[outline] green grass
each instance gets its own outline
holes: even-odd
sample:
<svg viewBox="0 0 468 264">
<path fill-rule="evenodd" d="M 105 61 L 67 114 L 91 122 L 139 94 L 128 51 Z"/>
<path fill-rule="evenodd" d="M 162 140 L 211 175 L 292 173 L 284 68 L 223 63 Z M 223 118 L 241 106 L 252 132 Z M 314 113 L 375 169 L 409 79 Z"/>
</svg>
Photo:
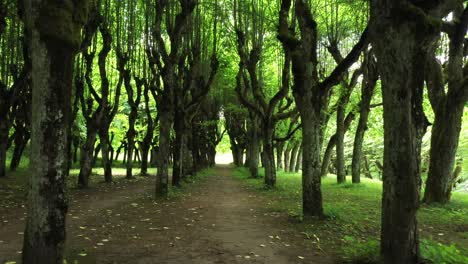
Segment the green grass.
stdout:
<svg viewBox="0 0 468 264">
<path fill-rule="evenodd" d="M 382 185 L 380 181 L 362 178 L 362 184 L 354 185 L 350 183 L 338 185 L 334 177 L 327 177 L 322 180 L 322 187 L 325 213 L 327 217 L 325 220 L 305 221 L 295 221 L 297 229 L 320 242 L 315 244 L 325 251 L 337 252 L 345 260 L 354 260 L 358 259 L 358 263 L 364 263 L 366 259 L 372 262 L 378 257 L 380 230 L 381 199 Z M 422 240 L 421 247 L 422 256 L 434 263 L 468 263 L 468 198 L 468 194 L 454 193 L 452 202 L 447 205 L 430 206 L 422 205 L 418 214 L 419 226 Z M 263 179 L 252 179 L 248 177 L 248 171 L 243 168 L 236 168 L 234 176 L 242 180 L 249 186 L 269 198 L 266 210 L 271 211 L 287 212 L 292 219 L 301 219 L 302 211 L 302 199 L 301 174 L 278 172 L 276 188 L 269 190 L 264 188 Z M 352 182 L 349 177 L 348 182 Z"/>
</svg>

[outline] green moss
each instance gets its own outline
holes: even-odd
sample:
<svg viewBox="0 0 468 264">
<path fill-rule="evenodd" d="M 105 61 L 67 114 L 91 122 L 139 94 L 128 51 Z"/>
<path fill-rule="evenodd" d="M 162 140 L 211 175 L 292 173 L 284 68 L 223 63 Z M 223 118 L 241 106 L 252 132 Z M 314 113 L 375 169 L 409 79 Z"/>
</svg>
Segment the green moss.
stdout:
<svg viewBox="0 0 468 264">
<path fill-rule="evenodd" d="M 39 11 L 38 23 L 39 27 L 38 30 L 43 37 L 46 37 L 61 41 L 73 48 L 76 49 L 81 45 L 81 28 L 86 22 L 89 10 L 89 1 L 84 0 L 78 1 L 65 0 L 58 3 L 55 1 L 47 1 L 44 3 Z"/>
</svg>

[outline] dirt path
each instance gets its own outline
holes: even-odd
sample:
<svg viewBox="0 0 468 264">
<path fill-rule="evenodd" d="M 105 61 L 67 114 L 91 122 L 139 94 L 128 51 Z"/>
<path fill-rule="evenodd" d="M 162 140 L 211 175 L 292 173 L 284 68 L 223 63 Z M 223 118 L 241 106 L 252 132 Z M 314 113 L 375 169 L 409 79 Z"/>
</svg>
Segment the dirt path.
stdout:
<svg viewBox="0 0 468 264">
<path fill-rule="evenodd" d="M 232 178 L 230 168 L 218 166 L 214 171 L 214 175 L 205 182 L 196 184 L 182 197 L 165 202 L 155 203 L 150 197 L 153 179 L 149 178 L 114 191 L 80 194 L 70 205 L 70 215 L 68 224 L 67 259 L 72 263 L 76 260 L 80 263 L 302 263 L 333 263 L 333 259 L 312 246 L 311 242 L 293 230 L 286 216 L 265 211 L 263 206 L 267 201 L 243 187 L 242 183 Z M 16 223 L 0 229 L 0 263 L 10 260 L 17 260 L 21 246 L 21 234 L 24 222 Z"/>
</svg>

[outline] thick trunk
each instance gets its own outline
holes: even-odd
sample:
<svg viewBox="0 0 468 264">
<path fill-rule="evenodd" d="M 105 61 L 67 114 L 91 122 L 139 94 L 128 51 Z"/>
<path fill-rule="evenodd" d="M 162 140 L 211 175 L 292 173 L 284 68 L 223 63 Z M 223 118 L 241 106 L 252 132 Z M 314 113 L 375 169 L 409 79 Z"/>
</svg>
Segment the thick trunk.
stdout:
<svg viewBox="0 0 468 264">
<path fill-rule="evenodd" d="M 274 132 L 272 128 L 267 128 L 263 130 L 265 137 L 264 136 L 263 158 L 263 165 L 265 169 L 265 184 L 269 187 L 274 187 L 276 184 L 276 170 L 274 154 L 273 138 L 273 134 Z"/>
<path fill-rule="evenodd" d="M 156 146 L 152 146 L 151 149 L 150 153 L 151 153 L 150 163 L 151 167 L 156 167 L 157 165 L 157 155 L 158 151 L 157 153 L 157 148 Z"/>
<path fill-rule="evenodd" d="M 109 145 L 110 147 L 109 138 L 109 128 L 110 127 L 106 126 L 102 128 L 101 128 L 99 132 L 99 136 L 101 144 L 102 165 L 104 169 L 104 179 L 106 183 L 110 183 L 113 181 L 112 170 L 112 166 L 109 157 Z"/>
<path fill-rule="evenodd" d="M 34 264 L 39 263 L 63 264 L 63 254 L 65 239 L 65 220 L 68 207 L 66 195 L 66 179 L 69 173 L 68 162 L 69 158 L 68 145 L 70 129 L 73 67 L 74 55 L 81 41 L 79 19 L 85 17 L 87 1 L 74 2 L 74 5 L 63 5 L 63 2 L 39 1 L 25 1 L 26 19 L 26 26 L 31 34 L 27 35 L 32 63 L 32 116 L 31 169 L 35 171 L 30 175 L 28 198 L 28 213 L 22 253 L 22 263 Z"/>
<path fill-rule="evenodd" d="M 446 203 L 450 201 L 452 188 L 454 184 L 453 173 L 461 128 L 464 105 L 458 105 L 450 102 L 451 98 L 448 98 L 443 108 L 435 111 L 435 120 L 432 129 L 429 170 L 423 201 L 427 203 Z"/>
<path fill-rule="evenodd" d="M 400 263 L 419 263 L 420 259 L 419 244 L 419 235 L 416 215 L 420 204 L 421 164 L 421 143 L 428 124 L 422 107 L 425 69 L 428 49 L 436 40 L 439 35 L 437 31 L 419 17 L 413 15 L 402 19 L 400 12 L 413 12 L 401 1 L 377 1 L 371 5 L 371 14 L 373 22 L 371 31 L 372 45 L 375 51 L 382 82 L 382 88 L 384 115 L 384 150 L 381 241 L 380 251 L 383 263 L 387 264 Z M 394 11 L 400 9 L 404 11 Z"/>
<path fill-rule="evenodd" d="M 304 216 L 317 216 L 322 217 L 323 215 L 322 196 L 321 187 L 321 159 L 320 155 L 321 149 L 321 126 L 319 121 L 310 114 L 310 110 L 306 110 L 301 112 L 302 128 L 302 134 L 303 132 L 302 141 L 303 150 L 302 163 L 302 175 L 303 197 L 303 210 Z"/>
<path fill-rule="evenodd" d="M 89 185 L 89 177 L 91 176 L 92 170 L 93 155 L 94 147 L 96 141 L 97 131 L 91 131 L 88 127 L 86 142 L 82 147 L 80 153 L 80 170 L 78 178 L 78 188 L 87 188 Z"/>
<path fill-rule="evenodd" d="M 284 144 L 286 143 L 282 142 L 278 142 L 276 148 L 277 170 L 279 170 L 283 169 L 283 158 Z"/>
<path fill-rule="evenodd" d="M 234 146 L 232 146 L 232 152 L 234 164 L 239 167 L 242 166 L 243 166 L 244 156 L 244 151 L 240 146 L 236 145 Z"/>
<path fill-rule="evenodd" d="M 180 186 L 180 181 L 184 175 L 184 157 L 186 149 L 187 131 L 185 130 L 185 126 L 184 115 L 177 111 L 176 110 L 176 115 L 174 121 L 174 128 L 175 134 L 173 154 L 173 162 L 172 185 L 175 186 Z"/>
<path fill-rule="evenodd" d="M 171 116 L 171 112 L 164 112 L 160 111 L 159 143 L 159 149 L 157 159 L 157 169 L 156 192 L 156 196 L 162 197 L 166 197 L 168 192 L 169 170 L 168 171 L 169 166 L 170 144 L 170 134 L 172 125 Z"/>
</svg>

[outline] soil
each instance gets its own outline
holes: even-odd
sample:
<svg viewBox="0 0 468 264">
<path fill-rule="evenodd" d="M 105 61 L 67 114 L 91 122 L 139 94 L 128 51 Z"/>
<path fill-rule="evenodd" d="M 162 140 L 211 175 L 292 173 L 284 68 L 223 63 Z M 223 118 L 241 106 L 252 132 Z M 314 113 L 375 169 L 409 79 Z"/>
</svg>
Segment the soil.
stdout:
<svg viewBox="0 0 468 264">
<path fill-rule="evenodd" d="M 169 200 L 157 201 L 152 199 L 154 177 L 141 178 L 137 181 L 109 185 L 103 184 L 88 190 L 72 190 L 67 226 L 66 257 L 68 263 L 227 263 L 336 263 L 336 259 L 314 246 L 313 242 L 297 232 L 286 214 L 266 210 L 264 205 L 268 202 L 265 198 L 246 188 L 242 183 L 231 176 L 232 168 L 225 166 L 218 166 L 213 171 L 213 176 L 192 185 L 182 194 Z M 21 249 L 25 219 L 25 207 L 18 203 L 16 207 L 0 208 L 0 263 L 20 260 Z"/>
</svg>

